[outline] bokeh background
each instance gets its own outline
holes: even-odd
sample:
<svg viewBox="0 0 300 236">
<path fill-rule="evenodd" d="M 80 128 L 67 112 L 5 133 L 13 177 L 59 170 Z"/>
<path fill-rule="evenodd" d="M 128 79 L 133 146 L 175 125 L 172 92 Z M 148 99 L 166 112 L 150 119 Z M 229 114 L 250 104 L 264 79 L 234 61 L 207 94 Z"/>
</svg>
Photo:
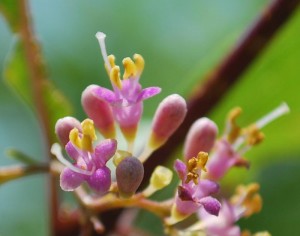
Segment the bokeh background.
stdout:
<svg viewBox="0 0 300 236">
<path fill-rule="evenodd" d="M 81 120 L 85 117 L 80 102 L 80 94 L 87 85 L 94 84 L 110 87 L 104 68 L 97 40 L 94 36 L 98 30 L 107 33 L 107 51 L 116 55 L 119 65 L 124 57 L 139 53 L 143 55 L 146 61 L 146 66 L 140 82 L 145 86 L 159 86 L 163 89 L 161 94 L 145 103 L 144 121 L 150 121 L 158 102 L 171 93 L 178 93 L 188 98 L 190 91 L 205 75 L 210 72 L 236 43 L 242 34 L 270 1 L 263 0 L 241 1 L 237 0 L 191 1 L 168 0 L 164 1 L 107 1 L 87 1 L 31 0 L 29 3 L 36 34 L 41 44 L 49 77 L 71 102 L 74 110 L 73 115 Z M 264 52 L 247 71 L 242 78 L 212 111 L 208 116 L 216 122 L 222 131 L 226 114 L 230 108 L 239 105 L 245 110 L 239 124 L 245 125 L 254 121 L 284 101 L 288 103 L 291 109 L 290 114 L 277 120 L 265 128 L 266 139 L 263 143 L 246 154 L 251 161 L 251 169 L 232 171 L 223 183 L 229 186 L 241 182 L 257 181 L 261 183 L 261 191 L 264 201 L 264 207 L 261 213 L 241 222 L 242 227 L 251 229 L 251 231 L 268 230 L 274 235 L 299 235 L 300 200 L 300 130 L 299 126 L 300 114 L 300 77 L 300 11 L 296 10 L 290 21 L 282 28 Z M 0 16 L 0 165 L 7 165 L 15 163 L 6 157 L 5 150 L 10 147 L 15 147 L 41 161 L 44 148 L 36 119 L 33 113 L 7 85 L 3 77 L 3 69 L 14 44 L 15 39 L 2 15 Z M 46 179 L 42 174 L 11 182 L 0 186 L 0 236 L 21 235 L 48 235 L 48 217 Z M 161 234 L 161 229 L 154 216 L 142 213 L 137 224 L 156 235 Z"/>
</svg>

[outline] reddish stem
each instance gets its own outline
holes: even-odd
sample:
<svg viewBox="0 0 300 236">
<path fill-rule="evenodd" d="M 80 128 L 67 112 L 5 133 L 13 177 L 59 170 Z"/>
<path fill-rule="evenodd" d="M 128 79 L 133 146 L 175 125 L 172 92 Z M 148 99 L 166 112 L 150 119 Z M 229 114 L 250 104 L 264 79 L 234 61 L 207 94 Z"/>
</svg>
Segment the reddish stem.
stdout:
<svg viewBox="0 0 300 236">
<path fill-rule="evenodd" d="M 274 0 L 265 9 L 245 33 L 231 51 L 212 72 L 205 76 L 204 80 L 200 79 L 201 83 L 198 84 L 198 87 L 188 101 L 188 113 L 186 119 L 180 127 L 164 146 L 155 152 L 148 160 L 145 164 L 145 180 L 148 180 L 154 168 L 158 165 L 166 162 L 174 150 L 174 147 L 178 146 L 184 139 L 191 124 L 197 119 L 205 115 L 226 95 L 241 76 L 244 73 L 271 41 L 276 32 L 279 30 L 297 8 L 300 0 Z"/>
<path fill-rule="evenodd" d="M 51 157 L 49 154 L 50 146 L 52 142 L 52 133 L 50 123 L 48 117 L 48 112 L 43 97 L 44 97 L 43 93 L 44 85 L 47 79 L 45 67 L 43 63 L 42 57 L 39 45 L 34 35 L 33 30 L 31 24 L 30 16 L 26 0 L 20 0 L 18 2 L 20 9 L 20 17 L 21 27 L 19 32 L 24 46 L 27 66 L 30 74 L 30 78 L 32 93 L 35 109 L 42 132 L 45 146 L 45 156 L 47 156 L 50 162 Z M 58 235 L 58 228 L 59 224 L 58 219 L 58 207 L 57 184 L 57 178 L 50 174 L 49 179 L 49 202 L 50 200 L 49 208 L 51 216 L 50 219 L 51 220 L 50 227 L 50 235 Z"/>
</svg>

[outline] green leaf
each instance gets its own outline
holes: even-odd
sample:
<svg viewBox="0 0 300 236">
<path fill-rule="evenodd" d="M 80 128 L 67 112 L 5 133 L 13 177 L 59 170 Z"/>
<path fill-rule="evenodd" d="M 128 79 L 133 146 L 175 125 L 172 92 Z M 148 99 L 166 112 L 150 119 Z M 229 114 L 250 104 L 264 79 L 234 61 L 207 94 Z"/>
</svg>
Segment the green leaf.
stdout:
<svg viewBox="0 0 300 236">
<path fill-rule="evenodd" d="M 4 67 L 4 78 L 7 83 L 17 94 L 21 96 L 22 100 L 24 100 L 29 106 L 33 107 L 33 102 L 32 91 L 30 87 L 29 73 L 26 60 L 25 54 L 25 50 L 23 45 L 19 38 L 17 37 L 10 53 L 7 59 L 6 64 Z"/>
<path fill-rule="evenodd" d="M 7 21 L 12 31 L 16 32 L 19 30 L 21 22 L 20 19 L 20 4 L 17 3 L 20 1 L 16 0 L 1 0 L 0 3 L 0 12 L 3 14 Z"/>
<path fill-rule="evenodd" d="M 54 127 L 57 120 L 65 116 L 70 116 L 73 112 L 72 106 L 71 105 L 64 95 L 51 83 L 52 82 L 48 80 L 42 85 L 44 85 L 43 92 L 44 97 L 43 97 L 46 107 L 50 122 L 50 127 L 51 127 L 53 131 L 53 136 L 54 134 Z"/>
<path fill-rule="evenodd" d="M 17 93 L 26 104 L 33 110 L 35 106 L 33 97 L 32 82 L 27 65 L 28 64 L 23 43 L 17 38 L 13 46 L 13 48 L 6 62 L 4 69 L 4 78 L 7 83 L 12 90 Z M 42 91 L 43 97 L 42 97 L 45 108 L 48 118 L 50 122 L 50 128 L 53 129 L 55 124 L 58 119 L 64 116 L 70 115 L 72 112 L 72 108 L 70 104 L 66 98 L 62 94 L 49 80 L 44 80 L 42 84 Z"/>
</svg>

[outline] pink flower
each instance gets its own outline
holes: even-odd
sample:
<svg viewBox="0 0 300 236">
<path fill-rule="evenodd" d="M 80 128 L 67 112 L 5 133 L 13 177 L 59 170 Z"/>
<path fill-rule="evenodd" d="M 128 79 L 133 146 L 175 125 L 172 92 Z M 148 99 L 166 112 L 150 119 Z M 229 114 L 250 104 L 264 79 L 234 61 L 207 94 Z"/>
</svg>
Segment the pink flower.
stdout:
<svg viewBox="0 0 300 236">
<path fill-rule="evenodd" d="M 106 165 L 107 161 L 115 154 L 117 146 L 117 141 L 113 139 L 107 139 L 102 141 L 95 147 L 93 147 L 92 142 L 96 139 L 95 132 L 92 120 L 86 119 L 81 124 L 81 132 L 76 128 L 72 129 L 70 133 L 70 140 L 65 147 L 67 153 L 74 163 L 69 162 L 62 156 L 60 145 L 56 143 L 52 146 L 51 151 L 62 163 L 66 165 L 60 176 L 60 185 L 63 190 L 68 191 L 72 191 L 78 187 L 84 182 L 87 182 L 90 187 L 99 194 L 104 194 L 109 190 L 111 183 L 111 174 L 110 170 Z"/>
<path fill-rule="evenodd" d="M 254 213 L 256 213 L 260 211 L 262 207 L 262 200 L 259 194 L 258 195 L 259 185 L 254 183 L 247 186 L 238 186 L 235 194 L 229 201 L 225 200 L 222 201 L 222 207 L 219 213 L 218 217 L 209 214 L 201 209 L 199 210 L 198 215 L 200 219 L 200 222 L 190 228 L 194 230 L 204 230 L 207 235 L 222 236 L 240 236 L 241 232 L 240 227 L 236 225 L 236 222 L 243 217 L 248 217 Z"/>
<path fill-rule="evenodd" d="M 240 115 L 242 111 L 241 108 L 235 108 L 229 113 L 225 132 L 223 136 L 216 144 L 214 151 L 210 156 L 210 160 L 207 165 L 208 174 L 211 179 L 218 180 L 222 178 L 228 171 L 231 167 L 236 166 L 242 166 L 249 167 L 249 163 L 243 156 L 250 148 L 260 143 L 264 138 L 264 134 L 260 130 L 266 125 L 275 119 L 289 112 L 289 108 L 287 104 L 283 103 L 268 114 L 249 126 L 244 128 L 241 128 L 237 125 L 236 120 Z"/>
<path fill-rule="evenodd" d="M 123 59 L 124 72 L 122 81 L 120 77 L 120 67 L 115 64 L 115 59 L 113 55 L 107 56 L 105 45 L 105 39 L 106 35 L 100 31 L 96 35 L 99 42 L 106 69 L 113 87 L 112 91 L 100 86 L 92 85 L 92 87 L 88 87 L 90 93 L 94 93 L 95 99 L 105 101 L 110 104 L 114 118 L 119 125 L 123 134 L 128 142 L 132 142 L 135 137 L 139 121 L 140 121 L 143 109 L 143 101 L 157 94 L 162 90 L 158 87 L 149 87 L 142 90 L 141 84 L 139 82 L 140 76 L 144 68 L 144 60 L 141 55 L 137 54 L 133 56 L 134 62 L 132 59 L 128 58 Z M 84 92 L 82 98 L 82 104 L 87 114 L 91 114 L 93 108 L 89 108 L 89 104 L 85 102 L 87 94 Z M 100 117 L 103 115 L 99 109 L 98 116 Z M 89 101 L 93 103 L 93 100 Z"/>
<path fill-rule="evenodd" d="M 219 185 L 212 181 L 204 179 L 200 180 L 201 174 L 202 171 L 206 171 L 205 165 L 207 160 L 207 153 L 200 152 L 197 157 L 194 157 L 189 160 L 187 164 L 186 164 L 179 160 L 176 159 L 174 167 L 181 181 L 181 184 L 178 188 L 177 193 L 175 197 L 175 202 L 173 212 L 173 219 L 175 215 L 179 215 L 184 218 L 196 212 L 201 208 L 210 214 L 218 216 L 221 205 L 219 201 L 210 195 L 217 193 L 219 189 Z M 182 219 L 178 218 L 169 222 L 175 223 Z"/>
</svg>

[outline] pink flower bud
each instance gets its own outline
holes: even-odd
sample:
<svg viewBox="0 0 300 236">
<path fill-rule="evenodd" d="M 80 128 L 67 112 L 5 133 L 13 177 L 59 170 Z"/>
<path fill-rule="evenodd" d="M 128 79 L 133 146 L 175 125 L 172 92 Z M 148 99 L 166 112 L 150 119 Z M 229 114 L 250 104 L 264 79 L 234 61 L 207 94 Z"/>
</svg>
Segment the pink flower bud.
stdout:
<svg viewBox="0 0 300 236">
<path fill-rule="evenodd" d="M 118 164 L 118 165 L 116 169 L 116 176 L 119 192 L 122 197 L 126 198 L 130 197 L 135 193 L 139 186 L 143 178 L 144 174 L 144 169 L 143 165 L 137 158 L 133 157 L 128 157 L 124 159 Z"/>
<path fill-rule="evenodd" d="M 155 149 L 159 147 L 165 143 L 168 139 L 176 130 L 183 121 L 185 117 L 187 110 L 187 106 L 185 101 L 182 97 L 177 94 L 173 94 L 165 98 L 159 105 L 157 109 L 153 120 L 152 127 L 152 132 L 150 137 L 149 144 L 150 148 Z"/>
<path fill-rule="evenodd" d="M 217 136 L 218 130 L 218 129 L 215 123 L 209 119 L 204 117 L 199 119 L 195 121 L 189 130 L 184 144 L 184 156 L 186 161 L 193 157 L 197 156 L 197 154 L 201 151 L 205 152 L 209 152 L 212 148 L 214 145 Z"/>
<path fill-rule="evenodd" d="M 66 117 L 59 119 L 56 123 L 55 128 L 55 132 L 60 142 L 65 146 L 69 141 L 69 135 L 70 131 L 74 128 L 77 128 L 80 132 L 81 130 L 81 126 L 80 122 L 76 119 L 72 117 Z"/>
<path fill-rule="evenodd" d="M 90 85 L 83 91 L 81 100 L 84 110 L 89 117 L 93 120 L 95 125 L 101 134 L 106 138 L 114 138 L 115 136 L 115 130 L 114 121 L 111 108 L 108 102 L 102 99 L 101 98 L 101 97 L 97 95 L 97 90 L 99 90 L 99 86 L 94 85 Z"/>
</svg>

